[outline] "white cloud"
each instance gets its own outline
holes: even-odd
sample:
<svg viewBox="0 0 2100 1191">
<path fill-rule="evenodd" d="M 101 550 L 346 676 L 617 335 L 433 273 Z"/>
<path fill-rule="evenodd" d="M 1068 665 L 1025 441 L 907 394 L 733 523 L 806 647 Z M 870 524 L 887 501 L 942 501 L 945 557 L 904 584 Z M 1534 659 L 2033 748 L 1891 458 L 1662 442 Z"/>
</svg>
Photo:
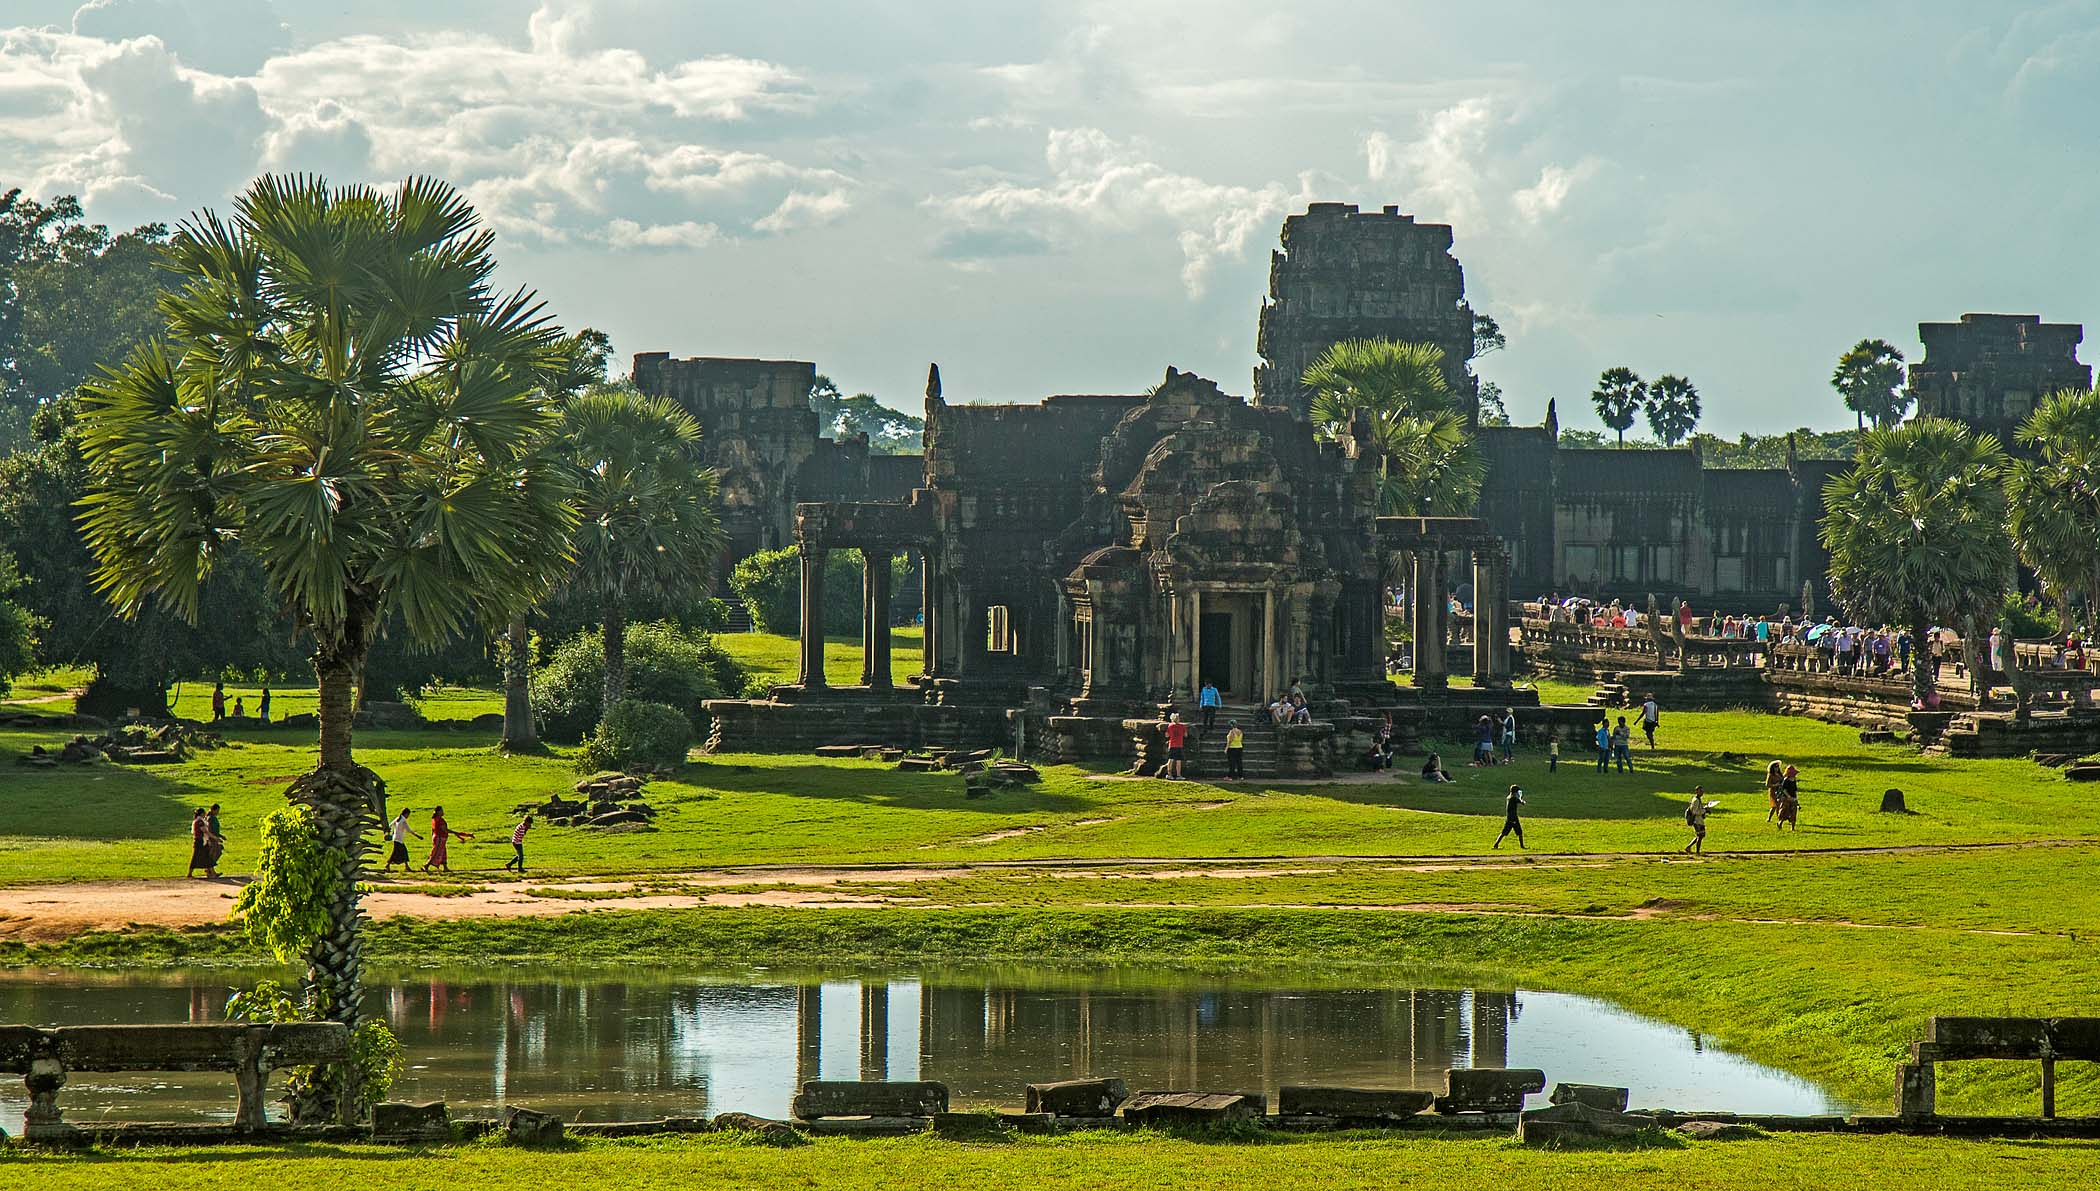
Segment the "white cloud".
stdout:
<svg viewBox="0 0 2100 1191">
<path fill-rule="evenodd" d="M 1264 235 L 1287 209 L 1310 198 L 1303 178 L 1294 190 L 1277 183 L 1251 187 L 1215 183 L 1174 172 L 1148 158 L 1148 148 L 1138 141 L 1121 141 L 1096 128 L 1051 129 L 1045 155 L 1051 177 L 1034 185 L 1004 179 L 928 203 L 952 224 L 942 236 L 942 249 L 956 259 L 977 260 L 970 250 L 974 245 L 1021 246 L 1034 251 L 1101 230 L 1154 233 L 1163 225 L 1171 229 L 1184 256 L 1182 279 L 1191 297 L 1201 296 L 1210 270 L 1218 260 L 1242 256 L 1257 233 Z"/>
<path fill-rule="evenodd" d="M 1531 186 L 1516 191 L 1512 197 L 1512 204 L 1519 217 L 1529 224 L 1539 224 L 1559 212 L 1576 186 L 1595 176 L 1600 166 L 1595 158 L 1585 158 L 1571 167 L 1552 164 L 1542 167 L 1537 182 Z"/>
<path fill-rule="evenodd" d="M 772 213 L 756 221 L 753 226 L 756 230 L 777 233 L 808 227 L 820 226 L 834 221 L 848 210 L 850 202 L 844 190 L 835 189 L 819 193 L 792 191 Z"/>
<path fill-rule="evenodd" d="M 1439 110 L 1425 120 L 1422 135 L 1412 142 L 1398 142 L 1384 132 L 1373 132 L 1365 140 L 1367 172 L 1373 182 L 1403 183 L 1418 214 L 1443 222 L 1472 223 L 1483 214 L 1481 168 L 1477 163 L 1496 118 L 1487 99 L 1471 98 Z"/>
<path fill-rule="evenodd" d="M 82 36 L 112 42 L 147 36 L 156 37 L 190 67 L 220 75 L 249 75 L 271 56 L 291 45 L 291 32 L 272 0 L 89 0 L 73 14 L 72 31 Z"/>
<path fill-rule="evenodd" d="M 688 221 L 672 224 L 660 224 L 645 226 L 624 218 L 615 218 L 608 223 L 604 239 L 609 246 L 619 249 L 701 248 L 717 242 L 721 238 L 718 226 Z"/>
</svg>

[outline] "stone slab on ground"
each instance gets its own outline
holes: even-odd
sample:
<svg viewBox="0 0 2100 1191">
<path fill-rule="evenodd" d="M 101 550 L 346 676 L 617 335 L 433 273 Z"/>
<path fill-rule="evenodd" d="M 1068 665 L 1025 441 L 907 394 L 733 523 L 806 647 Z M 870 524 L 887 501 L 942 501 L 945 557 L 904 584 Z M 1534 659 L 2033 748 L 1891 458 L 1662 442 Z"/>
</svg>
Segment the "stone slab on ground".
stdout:
<svg viewBox="0 0 2100 1191">
<path fill-rule="evenodd" d="M 1113 1078 L 1091 1078 L 1028 1084 L 1025 1088 L 1025 1104 L 1027 1113 L 1043 1113 L 1075 1117 L 1112 1117 L 1129 1096 L 1127 1085 L 1124 1080 Z"/>
<path fill-rule="evenodd" d="M 1517 1138 L 1526 1145 L 1553 1144 L 1577 1140 L 1628 1137 L 1659 1127 L 1654 1116 L 1609 1111 L 1578 1102 L 1571 1102 L 1522 1113 L 1519 1118 Z"/>
<path fill-rule="evenodd" d="M 1549 1099 L 1552 1104 L 1580 1103 L 1603 1110 L 1622 1113 L 1626 1111 L 1630 1095 L 1628 1088 L 1564 1082 L 1555 1085 Z"/>
<path fill-rule="evenodd" d="M 933 1117 L 929 1115 L 871 1115 L 862 1116 L 829 1117 L 804 1121 L 799 1125 L 802 1130 L 814 1136 L 858 1137 L 863 1138 L 906 1136 L 929 1131 L 932 1127 Z"/>
<path fill-rule="evenodd" d="M 1536 1069 L 1481 1068 L 1447 1069 L 1445 1094 L 1435 1099 L 1435 1108 L 1441 1115 L 1468 1112 L 1511 1113 L 1523 1110 L 1526 1094 L 1544 1091 L 1545 1073 Z"/>
<path fill-rule="evenodd" d="M 446 1102 L 436 1101 L 420 1104 L 397 1102 L 383 1102 L 374 1106 L 372 1112 L 373 1137 L 381 1141 L 452 1141 L 451 1123 Z"/>
<path fill-rule="evenodd" d="M 927 1117 L 948 1111 L 949 1094 L 946 1085 L 933 1081 L 841 1081 L 814 1080 L 805 1082 L 793 1101 L 792 1112 L 795 1117 L 812 1121 L 830 1117 Z"/>
<path fill-rule="evenodd" d="M 1326 1086 L 1285 1086 L 1279 1089 L 1278 1113 L 1284 1115 L 1315 1116 L 1353 1120 L 1401 1120 L 1427 1111 L 1436 1099 L 1433 1092 L 1415 1089 L 1379 1089 Z"/>
<path fill-rule="evenodd" d="M 1213 1092 L 1156 1091 L 1140 1093 L 1122 1106 L 1125 1120 L 1143 1126 L 1189 1126 L 1260 1120 L 1266 1112 L 1265 1097 L 1253 1093 Z"/>
<path fill-rule="evenodd" d="M 564 1136 L 564 1123 L 558 1116 L 513 1105 L 506 1110 L 504 1127 L 506 1140 L 512 1144 L 533 1147 L 549 1146 L 560 1143 Z"/>
<path fill-rule="evenodd" d="M 721 1113 L 712 1120 L 712 1129 L 719 1131 L 730 1131 L 753 1134 L 770 1145 L 785 1146 L 805 1144 L 808 1139 L 788 1122 L 740 1112 Z"/>
<path fill-rule="evenodd" d="M 1765 1136 L 1764 1131 L 1754 1126 L 1738 1122 L 1701 1119 L 1685 1122 L 1674 1127 L 1674 1131 L 1693 1139 L 1715 1141 L 1747 1140 Z"/>
</svg>

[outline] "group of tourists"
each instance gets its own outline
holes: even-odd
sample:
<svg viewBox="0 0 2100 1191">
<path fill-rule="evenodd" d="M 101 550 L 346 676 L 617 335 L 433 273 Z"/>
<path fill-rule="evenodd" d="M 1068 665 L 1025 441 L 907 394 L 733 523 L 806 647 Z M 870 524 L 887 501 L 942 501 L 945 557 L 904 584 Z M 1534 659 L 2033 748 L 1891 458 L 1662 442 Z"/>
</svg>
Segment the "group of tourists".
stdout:
<svg viewBox="0 0 2100 1191">
<path fill-rule="evenodd" d="M 192 851 L 188 876 L 194 877 L 201 868 L 207 878 L 218 878 L 217 864 L 224 851 L 226 839 L 221 827 L 219 803 L 195 810 L 192 823 Z M 430 849 L 422 871 L 449 872 L 449 841 L 474 839 L 473 833 L 451 829 L 442 806 L 433 807 L 429 833 Z M 398 864 L 405 873 L 412 864 L 408 840 L 425 838 L 410 826 L 411 808 L 404 808 L 387 823 L 388 856 L 380 872 L 389 874 Z M 512 832 L 513 857 L 503 865 L 504 869 L 525 873 L 524 841 L 534 822 L 534 815 L 526 814 Z"/>
<path fill-rule="evenodd" d="M 215 682 L 211 697 L 211 712 L 214 723 L 225 720 L 230 716 L 224 682 Z M 271 715 L 272 693 L 267 685 L 260 689 L 256 713 L 257 720 L 266 726 L 270 721 Z M 231 718 L 246 719 L 246 704 L 244 696 L 236 696 L 232 701 Z"/>
<path fill-rule="evenodd" d="M 1293 677 L 1286 689 L 1267 705 L 1266 711 L 1273 723 L 1280 725 L 1311 723 L 1313 719 L 1309 704 L 1299 678 Z"/>
<path fill-rule="evenodd" d="M 216 803 L 207 808 L 194 809 L 191 826 L 192 838 L 192 849 L 187 877 L 195 877 L 200 868 L 207 879 L 215 879 L 219 876 L 217 865 L 224 851 L 226 842 L 220 822 L 221 807 Z"/>
</svg>

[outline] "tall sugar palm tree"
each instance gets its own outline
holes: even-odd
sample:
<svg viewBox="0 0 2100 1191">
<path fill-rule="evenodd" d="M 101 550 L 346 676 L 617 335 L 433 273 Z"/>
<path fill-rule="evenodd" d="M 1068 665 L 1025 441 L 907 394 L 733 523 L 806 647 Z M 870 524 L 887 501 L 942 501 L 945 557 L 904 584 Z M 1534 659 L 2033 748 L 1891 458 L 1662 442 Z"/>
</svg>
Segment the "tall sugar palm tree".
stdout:
<svg viewBox="0 0 2100 1191">
<path fill-rule="evenodd" d="M 1656 379 L 1648 388 L 1645 410 L 1648 425 L 1658 440 L 1666 446 L 1674 446 L 1689 436 L 1696 427 L 1702 412 L 1700 397 L 1695 387 L 1687 379 L 1673 375 L 1664 375 Z"/>
<path fill-rule="evenodd" d="M 1623 447 L 1625 431 L 1633 425 L 1635 417 L 1646 401 L 1648 385 L 1630 368 L 1619 366 L 1601 372 L 1598 385 L 1591 395 L 1593 405 L 1605 425 L 1616 432 L 1619 446 Z"/>
<path fill-rule="evenodd" d="M 352 692 L 378 626 L 393 619 L 420 640 L 444 638 L 473 613 L 508 612 L 565 571 L 572 477 L 539 451 L 555 415 L 543 379 L 560 365 L 560 333 L 531 291 L 496 292 L 491 234 L 451 186 L 415 177 L 392 190 L 330 186 L 320 178 L 264 176 L 236 198 L 231 219 L 206 210 L 181 225 L 166 252 L 181 287 L 161 300 L 164 333 L 84 389 L 83 447 L 91 472 L 81 520 L 102 592 L 123 611 L 157 598 L 194 617 L 201 584 L 233 543 L 254 558 L 308 637 L 320 693 L 318 767 L 293 782 L 286 796 L 310 807 L 336 870 L 325 876 L 327 929 L 308 948 L 304 998 L 324 1017 L 354 1024 L 361 1013 L 358 885 L 371 832 L 384 814 L 385 784 L 352 756 Z"/>
<path fill-rule="evenodd" d="M 1912 399 L 1904 389 L 1904 355 L 1891 344 L 1879 339 L 1863 339 L 1841 356 L 1833 372 L 1831 383 L 1841 396 L 1845 407 L 1855 412 L 1860 430 L 1871 419 L 1878 428 L 1898 424 L 1909 408 Z"/>
<path fill-rule="evenodd" d="M 1931 690 L 1930 652 L 1922 647 L 1931 624 L 1952 625 L 1992 616 L 2000 606 L 2012 565 L 2012 549 L 2006 532 L 2005 453 L 1997 441 L 1945 418 L 1920 418 L 1906 425 L 1865 431 L 1852 467 L 1829 480 L 1819 535 L 1830 555 L 1829 574 L 1833 596 L 1855 621 L 1907 625 L 1915 643 L 1914 694 L 1922 701 Z"/>
<path fill-rule="evenodd" d="M 2073 594 L 2083 594 L 2089 617 L 2100 608 L 2100 392 L 2065 390 L 2044 401 L 2017 430 L 2018 442 L 2036 451 L 2036 457 L 2012 462 L 2006 480 L 2010 529 L 2021 560 L 2039 576 L 2045 589 L 2067 608 Z"/>
<path fill-rule="evenodd" d="M 1302 380 L 1311 393 L 1310 414 L 1322 434 L 1337 438 L 1347 433 L 1358 413 L 1368 415 L 1381 456 L 1381 512 L 1390 515 L 1453 515 L 1469 513 L 1476 507 L 1485 466 L 1443 372 L 1443 350 L 1433 345 L 1376 340 L 1349 340 L 1336 343 L 1308 368 Z"/>
<path fill-rule="evenodd" d="M 576 538 L 577 569 L 572 580 L 595 598 L 602 607 L 605 660 L 601 714 L 609 714 L 625 693 L 624 631 L 629 600 L 648 594 L 668 596 L 701 588 L 725 541 L 715 510 L 716 476 L 701 457 L 701 429 L 696 420 L 668 398 L 642 395 L 627 384 L 596 387 L 569 401 L 563 411 L 563 426 L 576 476 L 580 521 Z"/>
</svg>

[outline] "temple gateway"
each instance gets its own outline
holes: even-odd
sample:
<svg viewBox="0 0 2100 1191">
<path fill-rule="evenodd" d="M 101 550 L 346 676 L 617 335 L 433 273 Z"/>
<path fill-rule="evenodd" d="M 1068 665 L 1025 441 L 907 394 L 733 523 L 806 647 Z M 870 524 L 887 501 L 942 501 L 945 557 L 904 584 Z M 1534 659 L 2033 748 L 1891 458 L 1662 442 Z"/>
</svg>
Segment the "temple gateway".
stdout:
<svg viewBox="0 0 2100 1191">
<path fill-rule="evenodd" d="M 1430 724 L 1446 735 L 1537 695 L 1510 687 L 1509 601 L 1553 590 L 1769 612 L 1808 596 L 1827 602 L 1816 530 L 1824 483 L 1842 463 L 1791 459 L 1778 469 L 1710 469 L 1694 450 L 1584 450 L 1561 447 L 1553 408 L 1540 427 L 1480 427 L 1470 366 L 1472 318 L 1448 227 L 1330 202 L 1286 219 L 1260 318 L 1253 401 L 1173 368 L 1146 394 L 1051 396 L 1036 404 L 949 402 L 929 369 L 922 455 L 871 454 L 865 438 L 825 439 L 807 399 L 816 368 L 809 362 L 637 355 L 632 374 L 642 391 L 674 397 L 702 423 L 733 557 L 792 543 L 803 553 L 800 678 L 758 699 L 711 702 L 716 750 L 801 750 L 841 744 L 1007 748 L 1053 759 L 1149 767 L 1162 756 L 1165 715 L 1193 716 L 1200 685 L 1215 682 L 1268 774 L 1326 775 L 1389 718 L 1404 744 Z M 1379 517 L 1376 450 L 1366 424 L 1329 438 L 1315 432 L 1297 375 L 1329 345 L 1353 336 L 1436 343 L 1489 466 L 1478 518 Z M 2002 433 L 2042 394 L 2091 382 L 2076 353 L 2082 329 L 2025 315 L 1967 315 L 1957 324 L 1920 324 L 1927 354 L 1910 371 L 1922 408 Z M 863 552 L 861 682 L 835 688 L 824 677 L 821 614 L 828 552 L 852 547 Z M 926 642 L 921 673 L 893 684 L 888 630 L 916 608 Z M 1296 684 L 1309 697 L 1314 723 L 1273 726 L 1253 710 Z M 1414 682 L 1403 688 L 1386 677 L 1388 621 L 1406 623 L 1413 643 Z M 1192 740 L 1191 772 L 1222 767 L 1222 733 Z M 910 591 L 891 592 L 891 558 L 914 559 Z M 1454 592 L 1480 614 L 1452 624 L 1447 607 Z"/>
</svg>

